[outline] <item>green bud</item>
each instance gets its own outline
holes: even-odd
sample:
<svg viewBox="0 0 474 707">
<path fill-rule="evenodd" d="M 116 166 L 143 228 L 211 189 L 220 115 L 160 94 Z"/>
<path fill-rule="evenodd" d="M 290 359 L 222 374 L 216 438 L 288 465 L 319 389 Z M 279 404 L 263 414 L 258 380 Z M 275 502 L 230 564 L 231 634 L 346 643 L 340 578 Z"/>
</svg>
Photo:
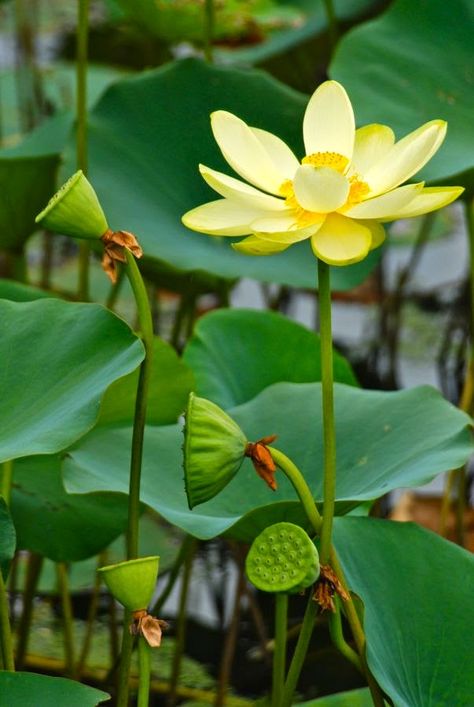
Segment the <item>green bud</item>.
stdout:
<svg viewBox="0 0 474 707">
<path fill-rule="evenodd" d="M 191 394 L 185 416 L 184 439 L 184 476 L 186 492 L 190 509 L 209 500 L 219 493 L 232 479 L 238 471 L 244 458 L 247 442 L 245 435 L 236 423 L 214 403 Z"/>
<path fill-rule="evenodd" d="M 318 579 L 320 572 L 319 557 L 318 552 L 313 542 L 305 531 L 299 526 L 286 522 L 282 522 L 270 526 L 257 536 L 250 549 L 246 561 L 246 570 L 249 580 L 261 591 L 272 592 L 297 593 L 310 586 Z"/>
<path fill-rule="evenodd" d="M 160 558 L 156 555 L 127 561 L 103 567 L 99 569 L 108 588 L 115 599 L 127 609 L 132 612 L 146 609 L 151 601 L 156 584 Z"/>
<path fill-rule="evenodd" d="M 62 234 L 77 238 L 90 239 L 100 239 L 108 229 L 108 224 L 96 194 L 93 188 L 81 170 L 79 170 L 67 181 L 51 199 L 43 211 L 36 217 L 35 221 L 47 229 Z"/>
</svg>

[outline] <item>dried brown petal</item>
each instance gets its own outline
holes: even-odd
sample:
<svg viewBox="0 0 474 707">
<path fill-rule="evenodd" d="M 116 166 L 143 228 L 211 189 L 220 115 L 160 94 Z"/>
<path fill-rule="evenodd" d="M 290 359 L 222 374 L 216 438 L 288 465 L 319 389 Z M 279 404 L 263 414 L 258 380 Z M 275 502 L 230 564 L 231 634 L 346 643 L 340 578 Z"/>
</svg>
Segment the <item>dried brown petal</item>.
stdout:
<svg viewBox="0 0 474 707">
<path fill-rule="evenodd" d="M 320 570 L 320 576 L 315 590 L 314 599 L 321 607 L 323 611 L 328 610 L 335 612 L 335 605 L 333 599 L 334 595 L 337 594 L 345 601 L 349 600 L 350 596 L 343 586 L 332 568 L 328 565 L 321 565 Z"/>
<path fill-rule="evenodd" d="M 104 245 L 104 254 L 102 260 L 102 267 L 113 283 L 115 283 L 117 278 L 117 273 L 115 261 L 126 262 L 124 248 L 130 251 L 136 258 L 140 258 L 144 254 L 136 238 L 132 233 L 125 231 L 113 231 L 109 228 L 101 238 Z"/>
<path fill-rule="evenodd" d="M 263 479 L 272 490 L 277 490 L 277 484 L 275 478 L 276 466 L 271 454 L 266 445 L 271 444 L 278 436 L 272 435 L 263 438 L 254 443 L 248 443 L 244 454 L 249 457 L 252 461 L 257 474 Z"/>
<path fill-rule="evenodd" d="M 150 646 L 152 648 L 161 646 L 162 629 L 166 629 L 169 625 L 165 622 L 152 616 L 145 610 L 141 610 L 133 612 L 133 620 L 129 628 L 132 635 L 142 635 Z"/>
</svg>

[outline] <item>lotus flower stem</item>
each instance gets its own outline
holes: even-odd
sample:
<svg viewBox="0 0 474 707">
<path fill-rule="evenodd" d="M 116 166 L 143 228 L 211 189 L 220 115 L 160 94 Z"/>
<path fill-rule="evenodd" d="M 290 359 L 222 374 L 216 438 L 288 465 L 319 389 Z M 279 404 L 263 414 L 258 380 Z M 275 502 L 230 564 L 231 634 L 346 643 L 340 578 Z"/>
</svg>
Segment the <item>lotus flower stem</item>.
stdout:
<svg viewBox="0 0 474 707">
<path fill-rule="evenodd" d="M 316 603 L 313 599 L 312 593 L 310 592 L 299 636 L 288 673 L 281 700 L 280 707 L 291 707 L 293 701 L 293 697 L 297 684 L 306 656 L 315 623 L 318 607 Z"/>
<path fill-rule="evenodd" d="M 290 481 L 299 497 L 310 522 L 313 527 L 316 534 L 320 533 L 322 523 L 322 519 L 317 508 L 310 490 L 301 472 L 293 462 L 286 455 L 276 448 L 269 446 L 268 449 L 276 465 L 280 468 Z"/>
<path fill-rule="evenodd" d="M 64 643 L 65 665 L 65 671 L 68 677 L 74 678 L 74 640 L 73 617 L 73 613 L 69 588 L 67 566 L 62 562 L 58 562 L 56 565 L 57 579 L 59 592 L 61 599 L 61 604 L 63 615 L 63 631 Z"/>
<path fill-rule="evenodd" d="M 205 0 L 204 14 L 204 50 L 205 58 L 208 63 L 213 63 L 213 40 L 215 16 L 214 0 Z"/>
<path fill-rule="evenodd" d="M 151 373 L 153 350 L 153 325 L 147 292 L 142 278 L 134 257 L 131 252 L 125 249 L 126 262 L 126 270 L 135 298 L 142 339 L 145 347 L 145 357 L 140 368 L 135 407 L 130 468 L 128 512 L 127 545 L 127 559 L 134 559 L 138 557 L 139 541 L 140 495 L 141 472 L 144 434 L 149 383 Z M 130 663 L 132 651 L 133 641 L 128 628 L 131 618 L 130 612 L 125 611 L 124 617 L 119 676 L 119 683 L 117 707 L 126 707 L 128 700 Z"/>
<path fill-rule="evenodd" d="M 78 0 L 78 16 L 76 62 L 76 142 L 77 168 L 82 170 L 87 175 L 88 160 L 87 155 L 87 70 L 88 48 L 88 24 L 89 0 Z M 81 241 L 79 247 L 79 272 L 78 295 L 79 299 L 87 301 L 89 297 L 89 272 L 90 246 L 87 241 Z"/>
<path fill-rule="evenodd" d="M 175 585 L 180 572 L 181 567 L 190 553 L 194 552 L 195 539 L 191 536 L 187 535 L 184 539 L 174 564 L 170 571 L 167 583 L 163 591 L 151 611 L 152 614 L 159 615 L 164 604 L 170 595 Z"/>
<path fill-rule="evenodd" d="M 9 605 L 6 588 L 2 573 L 0 570 L 0 627 L 1 645 L 3 660 L 3 669 L 10 671 L 15 671 L 13 648 L 13 644 L 10 620 L 9 611 Z"/>
<path fill-rule="evenodd" d="M 186 608 L 187 604 L 194 557 L 197 544 L 196 540 L 192 537 L 184 562 L 184 566 L 181 590 L 179 601 L 179 606 L 176 633 L 176 642 L 173 656 L 170 683 L 170 692 L 168 697 L 167 704 L 171 707 L 176 703 L 176 692 L 179 680 L 186 637 L 186 627 L 187 621 Z"/>
<path fill-rule="evenodd" d="M 26 656 L 33 612 L 33 604 L 37 589 L 37 587 L 43 564 L 44 559 L 42 555 L 35 553 L 30 553 L 26 573 L 26 577 L 23 592 L 23 605 L 22 612 L 17 632 L 16 662 L 18 670 L 23 670 Z"/>
<path fill-rule="evenodd" d="M 8 507 L 10 504 L 11 491 L 13 476 L 13 460 L 9 460 L 2 463 L 2 481 L 1 494 Z"/>
<path fill-rule="evenodd" d="M 318 259 L 319 304 L 320 312 L 321 362 L 324 453 L 323 510 L 323 517 L 321 531 L 321 537 L 320 554 L 321 564 L 328 564 L 331 546 L 332 529 L 335 506 L 336 472 L 336 445 L 334 411 L 333 376 L 333 361 L 331 311 L 330 270 L 327 264 Z"/>
<path fill-rule="evenodd" d="M 150 678 L 151 668 L 151 649 L 143 636 L 140 636 L 138 640 L 138 654 L 139 676 L 138 698 L 137 707 L 149 707 Z"/>
<path fill-rule="evenodd" d="M 333 0 L 324 0 L 325 11 L 328 24 L 329 35 L 330 41 L 330 46 L 332 50 L 334 49 L 338 38 L 338 32 L 337 19 L 333 2 Z"/>
<path fill-rule="evenodd" d="M 332 641 L 335 646 L 340 652 L 350 662 L 361 672 L 363 671 L 360 659 L 357 653 L 349 646 L 345 640 L 343 632 L 341 616 L 340 599 L 336 596 L 334 599 L 336 610 L 334 613 L 330 613 L 329 618 L 329 629 Z"/>
<path fill-rule="evenodd" d="M 285 593 L 277 593 L 275 597 L 275 645 L 273 659 L 272 688 L 272 707 L 280 707 L 282 698 L 285 676 L 286 651 L 287 641 L 287 629 L 288 595 Z"/>
<path fill-rule="evenodd" d="M 127 261 L 127 274 L 132 288 L 136 303 L 141 334 L 145 349 L 145 357 L 141 365 L 137 391 L 133 431 L 129 491 L 129 508 L 127 538 L 127 559 L 135 559 L 138 555 L 138 538 L 140 507 L 140 487 L 143 444 L 149 383 L 151 371 L 153 351 L 153 325 L 147 292 L 135 259 L 131 252 L 125 249 L 125 253 Z"/>
</svg>

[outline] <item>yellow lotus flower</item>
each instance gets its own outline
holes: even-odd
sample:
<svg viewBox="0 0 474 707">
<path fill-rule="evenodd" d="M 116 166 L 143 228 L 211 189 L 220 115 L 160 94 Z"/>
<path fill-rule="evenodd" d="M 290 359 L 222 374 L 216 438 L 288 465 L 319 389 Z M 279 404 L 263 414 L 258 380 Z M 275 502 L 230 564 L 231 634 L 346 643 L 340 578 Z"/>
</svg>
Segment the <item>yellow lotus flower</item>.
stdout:
<svg viewBox="0 0 474 707">
<path fill-rule="evenodd" d="M 256 255 L 267 255 L 282 251 L 298 241 L 310 239 L 314 255 L 330 265 L 345 265 L 359 261 L 385 240 L 383 222 L 421 215 L 440 208 L 454 201 L 464 190 L 460 187 L 425 187 L 423 182 L 401 186 L 425 165 L 443 143 L 447 126 L 444 120 L 432 120 L 395 143 L 394 132 L 386 125 L 372 124 L 356 130 L 352 106 L 344 88 L 337 81 L 327 81 L 320 86 L 311 97 L 304 116 L 303 131 L 306 153 L 301 162 L 280 138 L 262 129 L 250 127 L 238 117 L 220 109 L 211 115 L 213 134 L 228 164 L 246 183 L 202 165 L 198 166 L 203 178 L 222 198 L 200 206 L 186 213 L 182 219 L 187 228 L 214 236 L 249 236 L 232 246 L 239 252 Z"/>
</svg>

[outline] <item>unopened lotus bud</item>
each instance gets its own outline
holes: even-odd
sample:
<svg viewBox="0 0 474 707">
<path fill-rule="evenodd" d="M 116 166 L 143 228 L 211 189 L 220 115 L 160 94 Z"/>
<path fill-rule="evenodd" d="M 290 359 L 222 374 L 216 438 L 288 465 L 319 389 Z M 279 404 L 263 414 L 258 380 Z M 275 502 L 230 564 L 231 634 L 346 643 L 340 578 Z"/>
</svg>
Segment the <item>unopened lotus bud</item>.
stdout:
<svg viewBox="0 0 474 707">
<path fill-rule="evenodd" d="M 318 552 L 313 542 L 305 531 L 299 526 L 286 522 L 282 522 L 270 526 L 257 536 L 250 549 L 246 561 L 246 570 L 248 578 L 258 589 L 268 592 L 297 593 L 315 583 L 320 573 L 319 557 Z"/>
<path fill-rule="evenodd" d="M 245 435 L 233 419 L 214 403 L 191 394 L 185 416 L 184 439 L 184 475 L 186 492 L 190 509 L 209 500 L 221 491 L 232 479 L 238 471 L 244 459 L 247 442 Z"/>
<path fill-rule="evenodd" d="M 156 584 L 159 566 L 159 556 L 151 556 L 127 561 L 103 567 L 99 569 L 108 588 L 115 599 L 131 612 L 136 612 L 147 608 L 152 598 Z"/>
<path fill-rule="evenodd" d="M 108 231 L 109 227 L 95 191 L 81 170 L 79 170 L 67 181 L 51 199 L 43 211 L 34 220 L 46 229 L 68 236 L 85 239 L 99 239 Z"/>
</svg>

